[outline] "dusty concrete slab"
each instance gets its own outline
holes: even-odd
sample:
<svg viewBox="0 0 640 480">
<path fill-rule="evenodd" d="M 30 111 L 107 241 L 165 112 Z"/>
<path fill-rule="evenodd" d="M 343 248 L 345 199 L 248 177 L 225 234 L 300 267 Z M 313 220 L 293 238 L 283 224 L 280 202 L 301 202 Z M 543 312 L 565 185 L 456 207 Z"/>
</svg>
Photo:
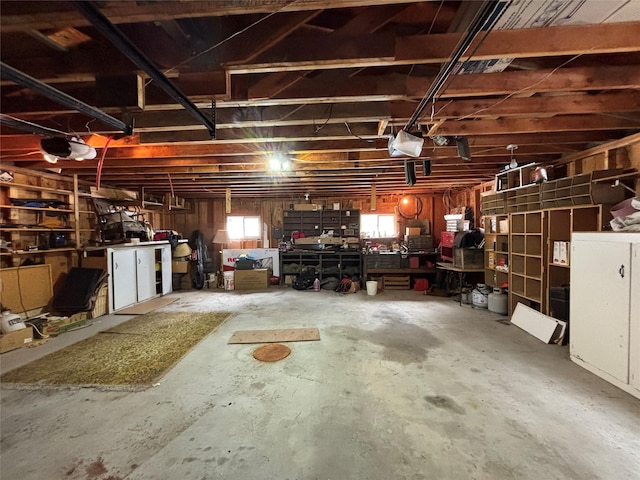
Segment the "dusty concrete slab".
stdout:
<svg viewBox="0 0 640 480">
<path fill-rule="evenodd" d="M 544 344 L 504 321 L 505 317 L 413 291 L 395 291 L 373 296 L 272 288 L 266 292 L 252 293 L 211 290 L 180 292 L 177 301 L 162 310 L 233 310 L 233 316 L 178 363 L 155 388 L 135 392 L 88 389 L 2 389 L 1 477 L 28 479 L 57 478 L 102 480 L 129 479 L 277 478 L 286 479 L 484 479 L 597 478 L 636 479 L 640 466 L 640 402 L 569 361 L 567 348 Z M 319 327 L 323 341 L 289 344 L 292 354 L 277 363 L 262 363 L 251 357 L 256 345 L 226 345 L 235 330 Z M 70 332 L 39 348 L 6 353 L 0 359 L 3 372 L 72 340 L 68 335 L 89 335 L 116 322 L 109 316 L 83 331 Z"/>
</svg>

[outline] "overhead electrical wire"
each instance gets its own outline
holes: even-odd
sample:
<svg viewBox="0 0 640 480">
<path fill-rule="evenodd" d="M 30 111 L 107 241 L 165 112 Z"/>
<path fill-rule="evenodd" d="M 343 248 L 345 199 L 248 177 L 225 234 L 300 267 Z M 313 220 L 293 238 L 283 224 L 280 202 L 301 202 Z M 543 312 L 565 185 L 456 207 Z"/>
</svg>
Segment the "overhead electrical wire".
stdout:
<svg viewBox="0 0 640 480">
<path fill-rule="evenodd" d="M 454 50 L 450 58 L 442 67 L 434 81 L 421 100 L 418 106 L 405 126 L 404 130 L 409 131 L 413 128 L 427 106 L 436 96 L 456 67 L 459 60 L 464 54 L 476 37 L 493 17 L 497 8 L 501 3 L 497 0 L 486 0 L 477 14 L 472 23 Z M 494 25 L 492 24 L 489 29 Z"/>
<path fill-rule="evenodd" d="M 240 30 L 219 41 L 219 42 L 192 56 L 175 65 L 163 73 L 167 74 L 199 57 L 208 53 L 234 38 L 282 11 L 286 8 L 298 2 L 300 0 L 292 0 L 275 11 L 268 14 Z M 152 79 L 150 79 L 145 85 L 151 83 Z"/>
</svg>

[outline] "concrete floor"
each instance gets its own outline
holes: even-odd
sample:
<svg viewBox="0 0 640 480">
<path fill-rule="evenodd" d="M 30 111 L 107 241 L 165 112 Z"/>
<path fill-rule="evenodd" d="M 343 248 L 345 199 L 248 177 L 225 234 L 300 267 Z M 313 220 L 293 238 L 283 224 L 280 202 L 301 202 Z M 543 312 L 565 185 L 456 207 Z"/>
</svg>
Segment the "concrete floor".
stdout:
<svg viewBox="0 0 640 480">
<path fill-rule="evenodd" d="M 640 402 L 568 360 L 568 348 L 543 343 L 507 322 L 505 317 L 413 291 L 386 291 L 379 295 L 300 292 L 274 286 L 265 294 L 212 290 L 178 292 L 179 300 L 163 310 L 232 311 L 233 315 L 164 376 L 158 386 L 142 391 L 114 391 L 90 389 L 43 389 L 19 390 L 4 386 L 1 392 L 1 479 L 79 479 L 98 480 L 137 479 L 385 479 L 640 479 Z M 227 345 L 227 340 L 235 330 L 319 327 L 322 341 L 291 343 L 292 355 L 278 363 L 261 363 L 251 357 L 256 345 Z M 3 372 L 130 317 L 105 315 L 89 327 L 62 335 L 41 346 L 3 354 L 0 359 Z"/>
</svg>

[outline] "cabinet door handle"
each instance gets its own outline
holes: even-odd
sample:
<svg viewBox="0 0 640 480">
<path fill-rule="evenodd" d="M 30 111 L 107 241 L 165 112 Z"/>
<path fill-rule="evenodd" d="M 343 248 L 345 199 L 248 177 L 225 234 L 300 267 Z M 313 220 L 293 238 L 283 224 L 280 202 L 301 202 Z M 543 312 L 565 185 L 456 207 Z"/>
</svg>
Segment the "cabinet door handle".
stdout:
<svg viewBox="0 0 640 480">
<path fill-rule="evenodd" d="M 625 270 L 624 265 L 621 265 L 619 269 L 619 273 L 622 279 L 623 277 L 624 279 L 624 272 Z"/>
</svg>

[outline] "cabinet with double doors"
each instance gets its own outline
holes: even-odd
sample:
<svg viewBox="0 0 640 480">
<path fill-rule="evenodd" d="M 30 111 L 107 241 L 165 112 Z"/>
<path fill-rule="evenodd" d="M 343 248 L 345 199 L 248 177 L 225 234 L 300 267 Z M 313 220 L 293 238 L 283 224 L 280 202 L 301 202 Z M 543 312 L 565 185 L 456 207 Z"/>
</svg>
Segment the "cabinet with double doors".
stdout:
<svg viewBox="0 0 640 480">
<path fill-rule="evenodd" d="M 104 269 L 108 274 L 109 313 L 113 312 L 158 296 L 166 295 L 172 291 L 171 252 L 171 245 L 167 242 L 143 242 L 139 244 L 124 244 L 107 247 L 88 248 L 83 251 L 81 263 L 83 267 Z"/>
<path fill-rule="evenodd" d="M 572 234 L 571 247 L 570 336 L 570 356 L 572 361 L 634 396 L 640 399 L 640 294 L 640 233 L 603 232 L 585 233 Z"/>
</svg>

